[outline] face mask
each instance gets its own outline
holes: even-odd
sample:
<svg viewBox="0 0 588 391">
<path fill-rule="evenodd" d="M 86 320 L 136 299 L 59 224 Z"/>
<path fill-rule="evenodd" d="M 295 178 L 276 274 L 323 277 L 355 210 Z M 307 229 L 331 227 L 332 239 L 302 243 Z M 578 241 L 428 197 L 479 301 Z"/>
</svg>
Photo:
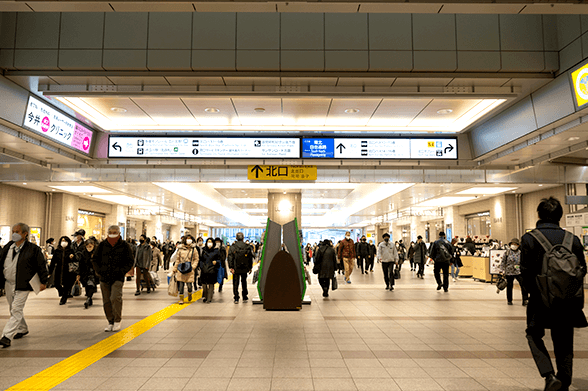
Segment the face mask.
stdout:
<svg viewBox="0 0 588 391">
<path fill-rule="evenodd" d="M 512 245 L 510 246 L 511 250 L 515 251 L 518 250 L 519 246 L 515 245 Z"/>
<path fill-rule="evenodd" d="M 387 242 L 389 241 L 389 238 L 386 238 L 384 239 L 386 243 Z"/>
<path fill-rule="evenodd" d="M 203 242 L 198 242 L 198 244 L 196 244 L 200 247 L 203 247 Z"/>
<path fill-rule="evenodd" d="M 193 239 L 187 239 L 186 242 L 188 245 L 191 245 L 193 241 L 191 240 Z"/>
<path fill-rule="evenodd" d="M 350 236 L 348 235 L 345 236 L 346 239 L 350 239 Z"/>
<path fill-rule="evenodd" d="M 61 244 L 61 247 L 66 248 L 68 246 L 68 242 L 67 241 L 63 241 L 59 244 Z"/>
<path fill-rule="evenodd" d="M 207 247 L 210 248 L 214 247 L 213 246 L 213 243 L 209 243 L 211 242 L 207 243 Z"/>
<path fill-rule="evenodd" d="M 117 238 L 118 236 L 118 234 L 109 234 L 108 237 L 111 238 Z"/>
<path fill-rule="evenodd" d="M 19 234 L 17 233 L 13 233 L 12 235 L 12 239 L 14 242 L 18 242 L 18 241 L 22 240 L 23 237 Z"/>
<path fill-rule="evenodd" d="M 144 239 L 140 239 L 140 242 L 141 244 L 145 242 L 145 240 Z"/>
<path fill-rule="evenodd" d="M 220 248 L 221 244 L 220 243 L 216 243 L 216 247 L 215 245 L 216 248 Z"/>
</svg>

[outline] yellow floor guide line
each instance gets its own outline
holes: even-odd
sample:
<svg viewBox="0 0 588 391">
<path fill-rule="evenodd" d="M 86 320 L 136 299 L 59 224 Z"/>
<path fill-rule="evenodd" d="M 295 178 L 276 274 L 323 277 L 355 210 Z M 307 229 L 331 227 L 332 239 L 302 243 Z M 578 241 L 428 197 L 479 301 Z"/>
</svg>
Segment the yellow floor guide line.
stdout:
<svg viewBox="0 0 588 391">
<path fill-rule="evenodd" d="M 169 318 L 188 306 L 202 297 L 202 289 L 194 293 L 192 302 L 183 305 L 173 304 L 118 332 L 110 337 L 87 348 L 19 383 L 7 389 L 7 391 L 44 391 L 49 390 L 73 376 L 106 356 L 155 326 Z"/>
</svg>

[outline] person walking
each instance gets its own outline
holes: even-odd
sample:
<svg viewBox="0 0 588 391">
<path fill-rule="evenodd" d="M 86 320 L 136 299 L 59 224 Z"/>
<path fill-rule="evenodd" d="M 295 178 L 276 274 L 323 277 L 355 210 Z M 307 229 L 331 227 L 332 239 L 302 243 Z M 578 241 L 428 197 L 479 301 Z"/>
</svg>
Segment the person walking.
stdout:
<svg viewBox="0 0 588 391">
<path fill-rule="evenodd" d="M 251 247 L 244 243 L 244 234 L 240 231 L 236 236 L 236 241 L 230 248 L 228 258 L 228 264 L 233 277 L 233 287 L 234 303 L 238 304 L 240 299 L 239 292 L 239 284 L 241 283 L 242 294 L 243 298 L 243 303 L 248 303 L 247 275 L 251 273 L 253 266 L 253 255 Z"/>
<path fill-rule="evenodd" d="M 434 274 L 437 284 L 437 290 L 441 290 L 443 287 L 444 292 L 448 292 L 449 282 L 449 267 L 452 260 L 452 255 L 454 252 L 453 247 L 445 237 L 445 234 L 442 230 L 439 234 L 439 239 L 432 244 L 430 252 L 430 256 L 434 261 Z M 443 280 L 441 280 L 441 270 L 443 273 Z"/>
<path fill-rule="evenodd" d="M 103 307 L 108 323 L 105 329 L 106 332 L 113 331 L 118 331 L 121 329 L 123 298 L 123 287 L 126 273 L 133 268 L 134 262 L 130 245 L 121 238 L 120 231 L 120 227 L 116 225 L 111 225 L 107 231 L 107 239 L 101 242 L 98 247 L 92 260 L 95 271 L 99 279 L 103 302 Z"/>
<path fill-rule="evenodd" d="M 163 257 L 164 269 L 165 271 L 169 270 L 170 266 L 170 260 L 175 250 L 175 246 L 174 246 L 172 241 L 168 240 L 164 246 L 163 248 L 163 252 L 164 258 Z"/>
<path fill-rule="evenodd" d="M 546 199 L 542 199 L 537 208 L 539 220 L 536 225 L 536 229 L 523 235 L 521 242 L 521 253 L 520 266 L 523 283 L 529 295 L 527 310 L 527 322 L 526 337 L 535 362 L 540 374 L 545 380 L 545 391 L 568 391 L 572 381 L 574 328 L 583 328 L 588 327 L 588 323 L 582 310 L 584 302 L 582 283 L 583 277 L 586 273 L 586 261 L 580 239 L 559 227 L 559 223 L 563 215 L 563 209 L 561 203 L 554 196 Z M 568 249 L 576 257 L 581 270 L 582 280 L 578 280 L 578 286 L 568 288 L 573 291 L 578 291 L 582 293 L 582 297 L 577 300 L 565 301 L 554 307 L 548 307 L 543 303 L 542 294 L 537 282 L 537 276 L 542 274 L 543 259 L 546 251 L 537 239 L 542 237 L 547 240 L 551 245 L 566 244 Z M 543 340 L 545 329 L 551 329 L 551 336 L 557 370 L 555 374 L 551 359 Z"/>
<path fill-rule="evenodd" d="M 428 251 L 425 243 L 420 235 L 419 235 L 415 244 L 414 249 L 414 255 L 413 260 L 415 264 L 415 270 L 417 270 L 417 275 L 416 273 L 417 278 L 424 279 L 424 266 L 428 256 Z M 418 265 L 418 270 L 416 269 Z"/>
<path fill-rule="evenodd" d="M 367 274 L 368 258 L 369 258 L 370 250 L 365 236 L 362 236 L 356 247 L 357 262 L 358 266 L 361 270 L 361 274 Z M 364 262 L 366 267 L 364 272 Z"/>
<path fill-rule="evenodd" d="M 54 243 L 55 239 L 54 238 L 50 238 L 46 240 L 46 244 L 45 253 L 47 257 L 47 259 L 50 259 L 55 249 Z"/>
<path fill-rule="evenodd" d="M 395 281 L 394 274 L 394 268 L 398 263 L 398 253 L 394 244 L 390 242 L 390 236 L 388 233 L 384 233 L 382 237 L 384 241 L 380 243 L 378 247 L 377 254 L 378 262 L 382 264 L 382 268 L 386 285 L 386 289 L 392 291 L 394 290 Z"/>
<path fill-rule="evenodd" d="M 505 277 L 507 284 L 506 292 L 508 305 L 513 305 L 513 290 L 514 280 L 517 280 L 521 288 L 522 298 L 522 305 L 526 306 L 528 302 L 528 294 L 523 283 L 521 275 L 520 264 L 521 256 L 520 243 L 517 238 L 513 238 L 509 243 L 509 246 L 503 256 L 499 268 L 500 273 Z"/>
<path fill-rule="evenodd" d="M 203 288 L 203 303 L 211 303 L 213 298 L 214 290 L 214 285 L 217 281 L 217 276 L 220 265 L 221 258 L 219 249 L 215 247 L 213 238 L 208 238 L 203 249 L 199 262 L 199 268 L 201 272 L 201 280 Z"/>
<path fill-rule="evenodd" d="M 373 273 L 374 272 L 373 267 L 374 269 L 374 261 L 376 256 L 377 250 L 376 246 L 373 244 L 372 240 L 369 240 L 368 247 L 369 245 L 369 254 L 368 259 L 366 265 L 366 274 L 368 270 Z"/>
<path fill-rule="evenodd" d="M 48 279 L 46 263 L 41 248 L 29 242 L 30 227 L 22 222 L 12 226 L 12 238 L 0 251 L 0 287 L 5 290 L 10 313 L 10 317 L 3 330 L 0 345 L 4 348 L 10 347 L 13 339 L 19 339 L 29 334 L 28 326 L 24 318 L 24 309 L 29 293 L 33 289 L 30 283 L 34 276 L 38 275 L 40 283 L 40 291 L 45 290 Z"/>
<path fill-rule="evenodd" d="M 72 250 L 73 250 L 74 254 L 75 254 L 84 250 L 85 236 L 86 233 L 84 229 L 79 229 L 74 234 L 70 235 L 74 237 L 73 243 L 72 241 L 70 241 Z"/>
<path fill-rule="evenodd" d="M 74 252 L 70 238 L 66 236 L 62 236 L 59 240 L 59 245 L 55 250 L 49 268 L 49 274 L 53 275 L 54 285 L 58 291 L 58 293 L 61 298 L 59 304 L 61 305 L 65 305 L 69 297 L 71 297 L 71 291 L 74 284 L 79 273 L 79 267 L 80 263 Z"/>
<path fill-rule="evenodd" d="M 345 281 L 349 284 L 351 283 L 350 278 L 354 268 L 354 260 L 356 259 L 356 255 L 354 242 L 351 238 L 351 234 L 348 230 L 345 234 L 345 238 L 340 243 L 338 247 L 338 255 L 342 262 L 344 266 L 345 274 Z"/>
<path fill-rule="evenodd" d="M 459 275 L 460 269 L 462 265 L 461 256 L 459 248 L 457 246 L 458 239 L 454 237 L 451 241 L 451 244 L 453 248 L 452 259 L 452 261 L 450 265 L 451 269 L 451 272 L 450 272 L 452 279 L 453 282 L 457 282 Z"/>
<path fill-rule="evenodd" d="M 140 235 L 140 244 L 137 248 L 135 259 L 135 269 L 136 289 L 135 296 L 141 295 L 141 277 L 143 277 L 145 281 L 147 288 L 147 294 L 151 293 L 151 280 L 149 270 L 153 257 L 152 253 L 152 249 L 150 245 L 150 239 L 144 235 Z"/>
<path fill-rule="evenodd" d="M 225 279 L 228 279 L 227 262 L 226 263 L 227 257 L 227 251 L 225 246 L 224 246 L 221 238 L 217 237 L 214 241 L 215 241 L 215 248 L 219 249 L 220 261 L 220 269 L 223 269 L 218 273 L 222 274 L 219 282 L 217 277 L 217 281 L 219 285 L 219 292 L 223 292 L 222 291 Z M 249 246 L 253 249 L 255 247 Z"/>
<path fill-rule="evenodd" d="M 416 268 L 416 266 L 414 262 L 414 256 L 415 244 L 412 240 L 411 242 L 408 250 L 407 257 L 408 259 L 411 267 L 411 271 L 414 271 Z"/>
<path fill-rule="evenodd" d="M 161 263 L 162 259 L 162 251 L 157 246 L 155 242 L 151 241 L 150 244 L 151 245 L 152 257 L 151 263 L 149 269 L 150 272 L 157 272 Z"/>
<path fill-rule="evenodd" d="M 83 308 L 87 309 L 93 305 L 93 296 L 97 291 L 97 284 L 98 280 L 92 263 L 92 259 L 98 247 L 98 243 L 94 236 L 90 236 L 85 242 L 84 250 L 77 253 L 76 256 L 79 262 L 80 268 L 79 278 L 82 284 L 85 289 L 86 301 Z"/>
<path fill-rule="evenodd" d="M 172 257 L 173 268 L 171 272 L 175 274 L 178 286 L 179 299 L 178 304 L 184 304 L 184 288 L 187 287 L 188 295 L 188 302 L 192 301 L 193 286 L 195 279 L 195 275 L 194 271 L 197 269 L 200 257 L 199 256 L 199 252 L 192 236 L 188 235 L 183 239 L 182 243 Z"/>
<path fill-rule="evenodd" d="M 398 267 L 399 273 L 401 269 L 404 262 L 406 258 L 407 251 L 405 246 L 402 240 L 400 240 L 397 245 L 397 250 L 399 258 Z"/>
<path fill-rule="evenodd" d="M 313 270 L 313 273 L 318 275 L 319 284 L 320 284 L 323 290 L 323 297 L 329 297 L 328 291 L 331 286 L 332 282 L 335 277 L 335 271 L 337 268 L 337 260 L 335 251 L 330 240 L 326 239 L 322 243 L 318 248 L 315 255 Z"/>
</svg>

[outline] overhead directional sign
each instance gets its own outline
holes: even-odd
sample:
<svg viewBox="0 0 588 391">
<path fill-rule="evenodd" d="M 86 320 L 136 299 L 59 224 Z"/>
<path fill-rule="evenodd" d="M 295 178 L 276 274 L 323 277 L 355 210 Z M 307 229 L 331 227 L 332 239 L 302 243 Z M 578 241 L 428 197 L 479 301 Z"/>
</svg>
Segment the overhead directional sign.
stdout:
<svg viewBox="0 0 588 391">
<path fill-rule="evenodd" d="M 300 158 L 300 138 L 267 138 L 237 137 L 233 138 L 225 137 L 181 137 L 177 136 L 173 137 L 148 136 L 144 137 L 131 136 L 110 136 L 108 156 L 112 158 L 180 158 L 184 159 L 205 158 L 261 158 Z"/>
<path fill-rule="evenodd" d="M 410 154 L 412 159 L 457 159 L 457 139 L 412 139 L 410 145 Z"/>
<path fill-rule="evenodd" d="M 247 173 L 249 180 L 293 180 L 298 181 L 302 180 L 307 181 L 313 181 L 317 180 L 317 166 L 307 166 L 309 165 L 301 166 L 279 165 L 255 165 L 253 166 L 249 165 Z"/>
<path fill-rule="evenodd" d="M 334 158 L 341 158 L 364 159 L 410 159 L 410 139 L 377 139 L 373 138 L 359 139 L 354 139 L 334 138 L 335 149 Z"/>
</svg>

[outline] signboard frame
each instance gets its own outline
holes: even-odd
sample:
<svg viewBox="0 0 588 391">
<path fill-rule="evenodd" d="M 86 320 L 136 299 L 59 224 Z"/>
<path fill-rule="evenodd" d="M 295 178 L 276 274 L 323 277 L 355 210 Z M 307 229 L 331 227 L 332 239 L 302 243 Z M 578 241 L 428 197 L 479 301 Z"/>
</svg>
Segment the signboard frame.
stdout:
<svg viewBox="0 0 588 391">
<path fill-rule="evenodd" d="M 22 121 L 22 127 L 36 135 L 40 136 L 44 139 L 64 146 L 70 150 L 88 157 L 92 156 L 95 147 L 97 134 L 95 129 L 89 125 L 82 122 L 78 119 L 60 109 L 39 97 L 39 96 L 29 93 Z M 31 99 L 35 99 L 35 100 L 68 119 L 77 125 L 92 133 L 89 147 L 87 152 L 84 151 L 57 139 L 50 137 L 27 125 L 27 114 L 29 111 L 29 107 L 31 103 Z"/>
<path fill-rule="evenodd" d="M 571 69 L 568 74 L 568 78 L 571 88 L 572 98 L 576 112 L 584 108 L 588 107 L 588 94 L 584 97 L 581 96 L 576 89 L 576 82 L 574 74 L 577 72 L 579 77 L 578 83 L 580 82 L 583 76 L 588 76 L 588 61 L 584 61 L 579 65 Z M 585 101 L 583 103 L 579 103 L 579 98 Z M 588 82 L 587 85 L 588 88 Z"/>
</svg>

